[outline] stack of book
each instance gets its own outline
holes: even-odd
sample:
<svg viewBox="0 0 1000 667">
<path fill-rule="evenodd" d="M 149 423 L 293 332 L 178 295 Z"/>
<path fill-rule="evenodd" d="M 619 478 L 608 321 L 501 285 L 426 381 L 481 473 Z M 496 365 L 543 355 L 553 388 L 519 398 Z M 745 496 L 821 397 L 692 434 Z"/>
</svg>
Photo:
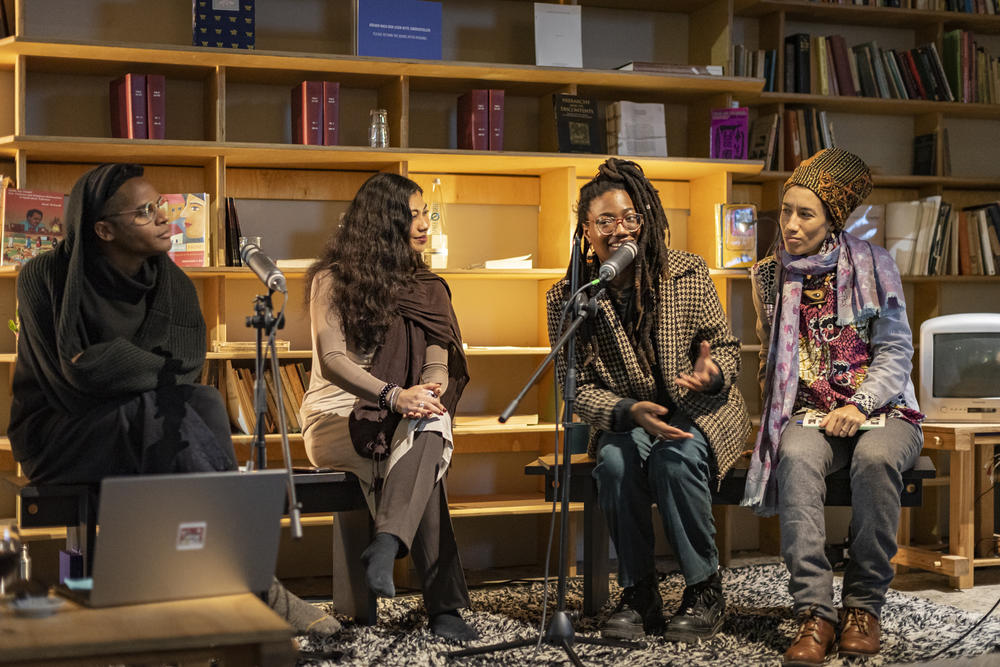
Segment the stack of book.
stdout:
<svg viewBox="0 0 1000 667">
<path fill-rule="evenodd" d="M 459 149 L 470 150 L 503 150 L 504 130 L 504 101 L 505 95 L 503 89 L 472 89 L 458 97 L 457 108 L 457 143 Z"/>
<path fill-rule="evenodd" d="M 110 101 L 111 136 L 115 138 L 144 139 L 165 139 L 165 75 L 128 73 L 109 83 Z"/>
<path fill-rule="evenodd" d="M 339 82 L 323 81 L 303 81 L 291 90 L 292 141 L 297 144 L 339 146 Z"/>
<path fill-rule="evenodd" d="M 633 156 L 646 156 L 667 157 L 667 143 L 665 123 L 665 109 L 663 103 L 636 103 L 628 101 L 616 101 L 607 106 L 605 118 L 607 152 L 614 155 Z"/>
<path fill-rule="evenodd" d="M 265 415 L 265 433 L 276 433 L 280 424 L 279 407 L 284 410 L 289 432 L 301 432 L 299 413 L 305 392 L 309 385 L 309 373 L 304 362 L 279 363 L 279 377 L 281 384 L 281 402 L 278 401 L 277 389 L 270 368 L 264 373 L 267 403 L 267 411 Z M 255 433 L 256 417 L 253 398 L 254 394 L 255 374 L 252 368 L 234 365 L 230 360 L 224 363 L 224 377 L 220 379 L 209 375 L 202 380 L 206 383 L 215 385 L 224 390 L 231 424 L 236 432 L 249 435 Z M 214 367 L 218 364 L 205 364 Z"/>
</svg>

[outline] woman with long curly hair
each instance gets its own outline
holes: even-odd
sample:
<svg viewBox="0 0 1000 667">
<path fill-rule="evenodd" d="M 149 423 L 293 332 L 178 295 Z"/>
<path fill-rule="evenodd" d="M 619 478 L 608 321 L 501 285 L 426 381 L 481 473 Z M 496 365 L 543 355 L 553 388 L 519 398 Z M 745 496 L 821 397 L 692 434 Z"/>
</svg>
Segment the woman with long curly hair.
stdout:
<svg viewBox="0 0 1000 667">
<path fill-rule="evenodd" d="M 740 366 L 740 342 L 730 331 L 703 258 L 667 247 L 669 224 L 657 193 L 637 163 L 610 157 L 580 192 L 576 230 L 586 260 L 582 281 L 596 279 L 600 265 L 628 240 L 638 244 L 636 260 L 612 279 L 598 299 L 598 312 L 581 327 L 574 362 L 578 377 L 575 413 L 592 428 L 588 450 L 597 462 L 594 469 L 599 501 L 617 551 L 622 599 L 602 630 L 605 637 L 631 639 L 664 629 L 664 620 L 655 564 L 651 504 L 657 503 L 665 532 L 687 582 L 680 607 L 666 625 L 665 639 L 692 642 L 715 635 L 723 621 L 724 604 L 711 506 L 711 484 L 724 476 L 741 452 L 750 425 L 744 401 L 734 385 Z M 550 341 L 559 338 L 562 309 L 570 288 L 566 277 L 547 292 Z M 557 374 L 561 382 L 567 367 L 565 354 L 557 358 Z"/>
<path fill-rule="evenodd" d="M 313 464 L 352 472 L 359 478 L 375 522 L 375 538 L 363 554 L 368 588 L 381 597 L 394 597 L 393 561 L 410 553 L 421 581 L 432 632 L 448 639 L 462 641 L 478 638 L 478 633 L 464 622 L 458 610 L 471 604 L 447 506 L 445 475 L 453 449 L 451 416 L 469 376 L 447 282 L 429 271 L 421 260 L 429 223 L 421 188 L 414 182 L 396 174 L 378 173 L 363 184 L 320 257 L 307 272 L 313 351 L 311 380 L 301 410 L 306 451 Z"/>
</svg>

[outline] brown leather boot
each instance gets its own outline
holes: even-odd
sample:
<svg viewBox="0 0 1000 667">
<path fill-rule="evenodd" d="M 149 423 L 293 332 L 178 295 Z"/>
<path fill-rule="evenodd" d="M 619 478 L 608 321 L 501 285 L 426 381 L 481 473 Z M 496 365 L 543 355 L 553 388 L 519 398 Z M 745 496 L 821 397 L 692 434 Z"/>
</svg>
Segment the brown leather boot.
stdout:
<svg viewBox="0 0 1000 667">
<path fill-rule="evenodd" d="M 792 644 L 783 657 L 783 664 L 789 666 L 807 666 L 822 665 L 828 657 L 832 655 L 836 636 L 834 626 L 831 622 L 807 612 L 802 618 L 798 633 Z"/>
<path fill-rule="evenodd" d="M 846 608 L 841 627 L 841 635 L 839 645 L 840 653 L 849 656 L 869 656 L 877 654 L 880 649 L 880 626 L 879 619 L 869 612 L 859 608 Z"/>
</svg>

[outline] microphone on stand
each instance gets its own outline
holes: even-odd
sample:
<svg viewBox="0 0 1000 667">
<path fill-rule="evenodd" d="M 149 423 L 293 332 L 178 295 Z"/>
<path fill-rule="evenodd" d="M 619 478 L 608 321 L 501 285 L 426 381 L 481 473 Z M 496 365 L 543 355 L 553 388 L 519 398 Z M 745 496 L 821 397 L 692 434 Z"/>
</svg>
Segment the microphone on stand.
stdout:
<svg viewBox="0 0 1000 667">
<path fill-rule="evenodd" d="M 250 242 L 245 244 L 241 249 L 241 257 L 244 264 L 248 266 L 269 289 L 287 295 L 287 289 L 285 276 L 273 261 L 254 243 Z"/>
<path fill-rule="evenodd" d="M 606 283 L 611 281 L 621 272 L 631 265 L 638 253 L 638 249 L 637 245 L 634 241 L 630 240 L 624 243 L 617 249 L 610 256 L 599 268 L 599 276 L 598 281 Z"/>
</svg>

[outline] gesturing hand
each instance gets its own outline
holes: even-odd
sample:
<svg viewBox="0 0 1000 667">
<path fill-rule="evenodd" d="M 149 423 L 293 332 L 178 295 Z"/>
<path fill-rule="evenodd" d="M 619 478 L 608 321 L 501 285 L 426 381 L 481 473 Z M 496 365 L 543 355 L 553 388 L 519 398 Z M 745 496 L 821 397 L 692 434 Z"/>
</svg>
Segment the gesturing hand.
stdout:
<svg viewBox="0 0 1000 667">
<path fill-rule="evenodd" d="M 855 435 L 858 431 L 859 427 L 866 419 L 863 413 L 853 404 L 848 404 L 843 407 L 835 409 L 829 413 L 821 420 L 819 427 L 825 431 L 828 436 L 849 437 Z"/>
<path fill-rule="evenodd" d="M 440 383 L 426 383 L 412 386 L 401 391 L 395 401 L 395 411 L 401 413 L 404 417 L 416 419 L 428 417 L 432 415 L 441 415 L 447 411 L 438 398 Z"/>
<path fill-rule="evenodd" d="M 668 413 L 668 409 L 656 403 L 648 401 L 639 401 L 631 406 L 630 414 L 635 424 L 641 427 L 651 435 L 658 438 L 673 440 L 692 438 L 692 434 L 681 430 L 669 424 L 663 419 Z"/>
<path fill-rule="evenodd" d="M 711 357 L 711 344 L 707 341 L 702 341 L 700 345 L 699 356 L 694 365 L 693 372 L 689 374 L 683 373 L 676 378 L 675 383 L 692 391 L 699 392 L 705 391 L 714 384 L 721 375 L 721 370 Z"/>
</svg>

